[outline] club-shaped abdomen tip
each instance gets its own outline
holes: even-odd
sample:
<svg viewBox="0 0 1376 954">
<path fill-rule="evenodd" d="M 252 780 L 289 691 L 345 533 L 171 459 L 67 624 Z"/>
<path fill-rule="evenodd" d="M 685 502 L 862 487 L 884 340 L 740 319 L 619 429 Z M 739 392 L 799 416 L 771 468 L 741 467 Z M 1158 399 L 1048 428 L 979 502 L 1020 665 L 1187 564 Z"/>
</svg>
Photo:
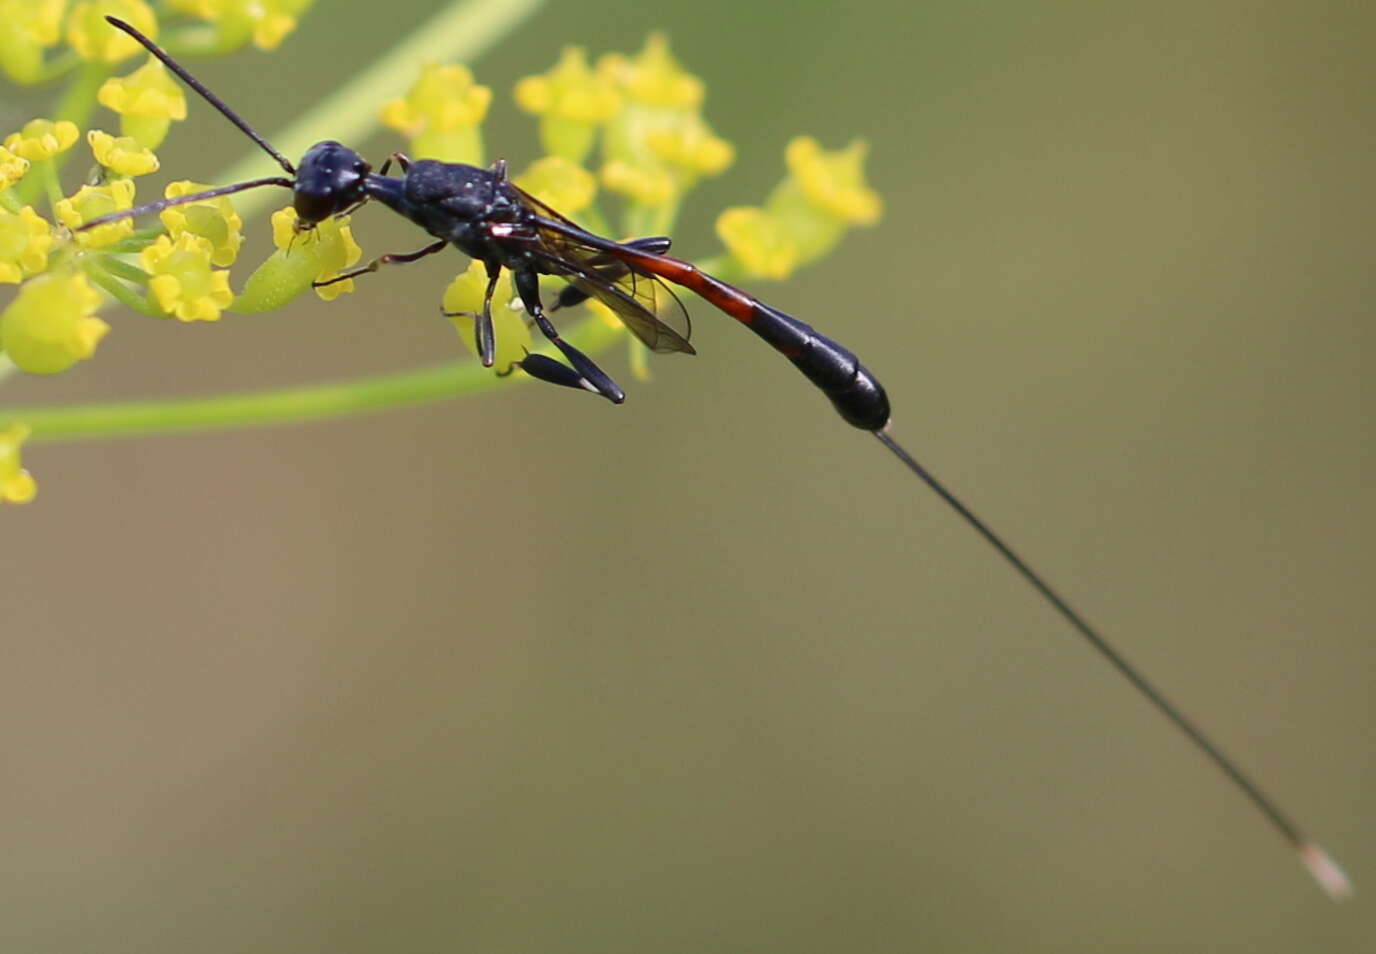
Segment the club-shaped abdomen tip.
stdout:
<svg viewBox="0 0 1376 954">
<path fill-rule="evenodd" d="M 1354 889 L 1351 882 L 1341 868 L 1321 846 L 1312 842 L 1304 842 L 1299 848 L 1299 854 L 1302 862 L 1323 890 L 1335 901 L 1347 900 L 1353 895 Z"/>
<path fill-rule="evenodd" d="M 883 430 L 889 424 L 891 413 L 890 404 L 883 387 L 867 369 L 857 363 L 855 377 L 840 392 L 828 392 L 828 396 L 836 409 L 848 423 L 860 429 L 875 432 Z"/>
</svg>

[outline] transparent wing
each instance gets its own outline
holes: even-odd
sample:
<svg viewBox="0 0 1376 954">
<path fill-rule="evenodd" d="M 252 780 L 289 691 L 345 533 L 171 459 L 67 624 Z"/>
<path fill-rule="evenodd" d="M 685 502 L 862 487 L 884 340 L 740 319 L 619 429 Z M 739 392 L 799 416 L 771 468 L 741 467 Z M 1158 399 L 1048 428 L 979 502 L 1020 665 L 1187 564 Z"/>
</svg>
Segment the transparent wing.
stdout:
<svg viewBox="0 0 1376 954">
<path fill-rule="evenodd" d="M 638 339 L 653 351 L 661 353 L 696 353 L 690 343 L 691 321 L 682 303 L 670 288 L 657 278 L 639 271 L 618 256 L 616 243 L 606 242 L 606 248 L 583 243 L 574 235 L 537 225 L 538 241 L 528 249 L 538 260 L 542 270 L 566 279 L 578 290 L 606 305 Z M 534 211 L 543 216 L 568 225 L 571 232 L 584 232 L 579 227 L 529 195 L 522 193 Z"/>
</svg>

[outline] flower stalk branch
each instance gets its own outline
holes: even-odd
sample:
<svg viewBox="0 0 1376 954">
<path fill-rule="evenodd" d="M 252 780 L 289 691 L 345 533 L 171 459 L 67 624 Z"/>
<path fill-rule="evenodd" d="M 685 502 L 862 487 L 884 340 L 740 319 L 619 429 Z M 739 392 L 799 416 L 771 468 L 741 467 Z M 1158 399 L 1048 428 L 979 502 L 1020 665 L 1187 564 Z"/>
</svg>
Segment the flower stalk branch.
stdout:
<svg viewBox="0 0 1376 954">
<path fill-rule="evenodd" d="M 0 430 L 20 421 L 30 429 L 29 444 L 302 423 L 441 401 L 495 389 L 531 379 L 521 374 L 502 379 L 472 360 L 462 360 L 400 373 L 290 388 L 211 396 L 65 406 L 0 409 Z M 622 339 L 623 333 L 599 317 L 591 317 L 571 329 L 566 337 L 586 351 L 599 351 Z"/>
</svg>

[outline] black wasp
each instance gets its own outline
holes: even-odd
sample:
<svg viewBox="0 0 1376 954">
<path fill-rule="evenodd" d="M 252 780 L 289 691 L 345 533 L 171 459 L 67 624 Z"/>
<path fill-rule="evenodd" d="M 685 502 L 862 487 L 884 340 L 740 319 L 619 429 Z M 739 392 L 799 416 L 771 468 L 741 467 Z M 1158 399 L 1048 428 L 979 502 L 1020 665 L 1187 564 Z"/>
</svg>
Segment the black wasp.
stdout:
<svg viewBox="0 0 1376 954">
<path fill-rule="evenodd" d="M 784 356 L 825 393 L 846 422 L 871 433 L 1005 558 L 1083 638 L 1192 741 L 1264 815 L 1273 828 L 1295 849 L 1310 872 L 1333 897 L 1346 897 L 1351 887 L 1334 862 L 1292 822 L 1258 786 L 990 528 L 886 432 L 891 409 L 883 387 L 850 351 L 802 322 L 681 260 L 665 255 L 671 240 L 656 236 L 619 243 L 587 231 L 507 181 L 505 160 L 488 169 L 394 155 L 377 172 L 355 151 L 333 140 L 315 144 L 295 167 L 229 107 L 149 39 L 127 23 L 107 15 L 107 21 L 135 39 L 266 152 L 292 177 L 267 177 L 151 203 L 96 219 L 81 228 L 263 186 L 288 187 L 300 222 L 307 228 L 375 199 L 424 229 L 436 240 L 416 252 L 386 255 L 330 281 L 339 281 L 377 270 L 383 264 L 412 262 L 452 245 L 487 267 L 488 280 L 483 311 L 474 318 L 477 350 L 484 366 L 494 364 L 495 342 L 489 305 L 502 270 L 511 270 L 519 298 L 533 322 L 568 361 L 567 365 L 540 354 L 527 355 L 518 365 L 533 377 L 559 385 L 590 390 L 620 404 L 624 391 L 587 356 L 562 339 L 547 315 L 538 288 L 539 275 L 554 275 L 569 282 L 549 311 L 595 298 L 607 305 L 639 340 L 658 353 L 692 353 L 688 315 L 661 279 L 689 289 L 746 326 Z M 393 158 L 403 171 L 401 179 L 387 176 Z"/>
<path fill-rule="evenodd" d="M 588 232 L 508 181 L 504 159 L 487 169 L 431 160 L 412 161 L 397 152 L 376 172 L 357 152 L 333 140 L 315 144 L 295 167 L 229 107 L 148 38 L 126 22 L 107 15 L 106 20 L 135 39 L 276 160 L 292 178 L 269 177 L 148 204 L 93 220 L 84 227 L 267 185 L 290 188 L 299 221 L 307 228 L 375 199 L 421 227 L 437 240 L 415 252 L 383 255 L 364 266 L 329 280 L 336 283 L 390 264 L 412 262 L 452 246 L 487 266 L 488 280 L 483 310 L 475 319 L 476 348 L 484 366 L 493 366 L 495 347 L 490 303 L 503 268 L 512 273 L 517 294 L 534 324 L 568 360 L 568 366 L 536 353 L 518 363 L 529 375 L 552 383 L 593 391 L 618 404 L 625 400 L 623 390 L 587 356 L 563 339 L 546 314 L 538 284 L 540 274 L 558 276 L 570 283 L 551 310 L 594 297 L 610 308 L 639 340 L 658 353 L 693 353 L 687 312 L 660 278 L 688 288 L 750 328 L 789 360 L 828 396 L 842 417 L 854 426 L 877 432 L 889 422 L 889 402 L 881 385 L 850 351 L 798 320 L 679 259 L 664 254 L 671 241 L 662 236 L 621 243 Z M 393 159 L 401 165 L 402 179 L 387 176 Z"/>
</svg>

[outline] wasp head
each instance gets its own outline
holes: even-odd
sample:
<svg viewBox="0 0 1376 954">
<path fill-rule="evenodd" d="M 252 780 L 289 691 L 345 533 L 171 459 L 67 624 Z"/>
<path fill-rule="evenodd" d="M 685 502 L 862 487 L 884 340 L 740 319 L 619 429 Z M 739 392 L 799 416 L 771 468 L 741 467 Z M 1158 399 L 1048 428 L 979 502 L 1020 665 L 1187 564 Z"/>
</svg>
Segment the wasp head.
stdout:
<svg viewBox="0 0 1376 954">
<path fill-rule="evenodd" d="M 372 167 L 359 154 L 337 142 L 325 141 L 312 146 L 305 155 L 298 166 L 293 186 L 294 206 L 302 229 L 308 229 L 330 217 L 342 213 L 365 198 L 364 185 Z"/>
</svg>

